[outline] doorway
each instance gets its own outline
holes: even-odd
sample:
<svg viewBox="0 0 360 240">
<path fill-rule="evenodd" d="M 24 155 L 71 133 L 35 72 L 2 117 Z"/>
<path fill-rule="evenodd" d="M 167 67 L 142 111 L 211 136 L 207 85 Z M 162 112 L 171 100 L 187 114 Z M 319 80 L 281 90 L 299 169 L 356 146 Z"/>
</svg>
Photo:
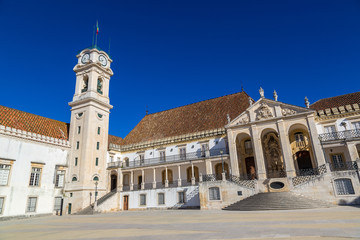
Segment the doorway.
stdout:
<svg viewBox="0 0 360 240">
<path fill-rule="evenodd" d="M 296 157 L 298 165 L 298 169 L 300 170 L 307 169 L 311 169 L 313 168 L 309 151 L 300 151 L 296 153 Z"/>
<path fill-rule="evenodd" d="M 71 213 L 72 204 L 70 202 L 68 205 L 68 214 L 72 214 Z"/>
<path fill-rule="evenodd" d="M 125 195 L 123 199 L 124 199 L 123 204 L 123 210 L 128 210 L 128 197 L 130 196 L 126 195 Z"/>
<path fill-rule="evenodd" d="M 245 158 L 246 169 L 246 173 L 249 180 L 252 180 L 256 179 L 256 169 L 255 164 L 254 157 L 249 157 Z"/>
<path fill-rule="evenodd" d="M 138 189 L 141 189 L 141 185 L 143 180 L 142 177 L 143 176 L 138 176 Z"/>
<path fill-rule="evenodd" d="M 117 175 L 111 175 L 111 189 L 110 187 L 111 191 L 116 190 L 117 186 Z"/>
</svg>

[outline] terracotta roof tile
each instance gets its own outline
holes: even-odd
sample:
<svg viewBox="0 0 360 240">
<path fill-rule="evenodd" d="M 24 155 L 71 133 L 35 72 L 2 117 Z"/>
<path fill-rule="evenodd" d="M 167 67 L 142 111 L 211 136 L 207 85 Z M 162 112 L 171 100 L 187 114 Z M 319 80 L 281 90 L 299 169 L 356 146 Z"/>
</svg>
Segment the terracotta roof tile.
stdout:
<svg viewBox="0 0 360 240">
<path fill-rule="evenodd" d="M 360 104 L 360 92 L 354 92 L 356 93 L 352 93 L 338 96 L 327 98 L 321 99 L 310 105 L 310 108 L 318 111 L 320 110 L 324 110 L 328 108 L 333 108 L 341 106 L 350 105 L 357 103 Z"/>
<path fill-rule="evenodd" d="M 186 134 L 202 131 L 215 129 L 224 127 L 227 123 L 227 114 L 229 114 L 232 120 L 249 107 L 248 95 L 244 92 L 241 92 L 233 94 L 224 96 L 191 104 L 176 108 L 152 114 L 146 115 L 129 134 L 125 137 L 121 143 L 121 145 L 126 145 L 149 141 Z"/>
<path fill-rule="evenodd" d="M 119 137 L 112 135 L 109 134 L 108 137 L 108 144 L 112 144 L 121 145 L 121 144 L 123 140 L 121 137 Z"/>
<path fill-rule="evenodd" d="M 0 105 L 0 125 L 4 125 L 4 126 L 13 128 L 18 129 L 29 132 L 43 135 L 55 138 L 60 139 L 68 140 L 68 130 L 69 124 L 55 120 L 43 117 L 33 114 L 14 109 L 3 106 Z"/>
</svg>

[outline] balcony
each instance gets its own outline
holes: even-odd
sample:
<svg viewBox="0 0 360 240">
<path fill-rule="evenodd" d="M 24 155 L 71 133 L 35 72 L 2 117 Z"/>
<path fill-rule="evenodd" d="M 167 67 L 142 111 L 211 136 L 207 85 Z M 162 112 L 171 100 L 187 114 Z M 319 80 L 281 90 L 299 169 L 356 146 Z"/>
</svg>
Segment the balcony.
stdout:
<svg viewBox="0 0 360 240">
<path fill-rule="evenodd" d="M 228 150 L 229 149 L 226 148 L 222 149 L 212 149 L 208 151 L 204 152 L 200 151 L 183 154 L 163 156 L 162 157 L 145 159 L 139 160 L 129 161 L 128 163 L 120 162 L 120 161 L 108 163 L 108 168 L 116 168 L 121 167 L 125 169 L 147 166 L 166 164 L 170 163 L 187 161 L 192 160 L 197 160 L 209 158 L 219 156 L 228 156 Z"/>
<path fill-rule="evenodd" d="M 347 140 L 360 139 L 360 129 L 354 129 L 356 130 L 351 130 L 336 132 L 321 134 L 320 133 L 319 138 L 322 143 L 327 142 L 337 141 L 342 140 Z"/>
</svg>

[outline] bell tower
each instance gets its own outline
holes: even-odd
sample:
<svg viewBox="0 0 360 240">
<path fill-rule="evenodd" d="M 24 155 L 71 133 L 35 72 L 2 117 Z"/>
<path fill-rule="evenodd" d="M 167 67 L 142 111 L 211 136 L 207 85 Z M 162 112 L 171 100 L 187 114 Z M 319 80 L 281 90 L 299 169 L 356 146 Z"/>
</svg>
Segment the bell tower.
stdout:
<svg viewBox="0 0 360 240">
<path fill-rule="evenodd" d="M 107 180 L 106 175 L 106 162 L 108 146 L 108 135 L 109 117 L 110 109 L 112 109 L 109 98 L 109 86 L 110 78 L 113 74 L 110 65 L 112 61 L 108 54 L 95 48 L 83 49 L 77 56 L 78 62 L 73 70 L 76 74 L 76 82 L 75 93 L 72 100 L 69 104 L 71 108 L 71 116 L 69 137 L 71 148 L 68 160 L 68 168 L 67 179 L 65 189 L 64 212 L 69 213 L 75 213 L 93 203 L 95 198 L 95 187 L 98 193 L 97 199 L 106 193 Z"/>
</svg>

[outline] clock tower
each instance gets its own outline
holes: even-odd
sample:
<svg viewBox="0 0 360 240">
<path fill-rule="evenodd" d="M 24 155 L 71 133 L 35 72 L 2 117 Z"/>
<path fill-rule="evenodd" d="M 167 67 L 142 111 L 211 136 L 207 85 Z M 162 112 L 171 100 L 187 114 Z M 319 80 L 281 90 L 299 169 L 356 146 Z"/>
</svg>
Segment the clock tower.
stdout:
<svg viewBox="0 0 360 240">
<path fill-rule="evenodd" d="M 82 51 L 77 55 L 78 61 L 73 70 L 76 74 L 76 82 L 75 93 L 72 100 L 69 104 L 71 107 L 71 116 L 69 138 L 71 149 L 68 160 L 68 167 L 67 178 L 65 189 L 64 212 L 69 213 L 75 213 L 93 203 L 95 198 L 95 189 L 98 193 L 97 200 L 106 193 L 107 186 L 106 169 L 106 162 L 108 146 L 108 135 L 109 117 L 110 109 L 112 109 L 109 98 L 109 86 L 110 78 L 113 74 L 110 65 L 112 61 L 108 54 L 95 48 L 90 48 Z"/>
</svg>

